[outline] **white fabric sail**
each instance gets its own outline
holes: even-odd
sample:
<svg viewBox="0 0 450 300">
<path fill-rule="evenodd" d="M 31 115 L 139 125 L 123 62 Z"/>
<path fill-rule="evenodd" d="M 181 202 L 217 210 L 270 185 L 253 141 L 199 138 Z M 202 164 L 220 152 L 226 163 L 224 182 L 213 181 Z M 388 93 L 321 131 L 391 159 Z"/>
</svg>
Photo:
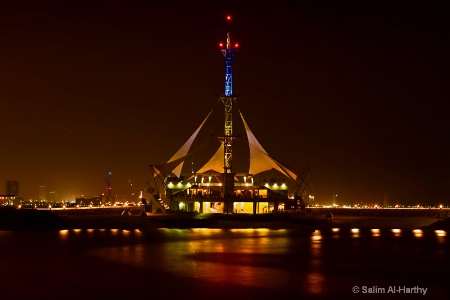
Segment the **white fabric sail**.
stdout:
<svg viewBox="0 0 450 300">
<path fill-rule="evenodd" d="M 272 159 L 267 153 L 257 140 L 253 134 L 245 121 L 241 112 L 239 112 L 241 116 L 247 135 L 249 143 L 250 153 L 250 161 L 249 174 L 257 174 L 269 170 L 274 169 L 280 172 L 286 176 L 296 180 L 297 175 L 284 166 Z"/>
<path fill-rule="evenodd" d="M 223 173 L 224 155 L 224 149 L 223 144 L 222 142 L 219 148 L 211 159 L 200 169 L 195 173 L 203 173 L 207 172 L 211 170 L 215 171 L 219 173 Z"/>
<path fill-rule="evenodd" d="M 180 177 L 183 164 L 184 164 L 184 161 L 182 161 L 176 168 L 172 170 L 172 174 L 173 173 L 178 177 Z"/>
<path fill-rule="evenodd" d="M 153 168 L 153 177 L 155 177 L 160 174 L 162 173 L 154 166 L 150 166 Z"/>
<path fill-rule="evenodd" d="M 187 155 L 191 146 L 200 130 L 210 115 L 212 111 L 212 109 L 207 116 L 201 124 L 197 129 L 192 135 L 184 144 L 172 157 L 167 163 L 169 163 Z M 184 163 L 184 161 L 183 161 L 171 172 L 173 173 L 178 177 L 180 177 L 182 168 Z"/>
</svg>

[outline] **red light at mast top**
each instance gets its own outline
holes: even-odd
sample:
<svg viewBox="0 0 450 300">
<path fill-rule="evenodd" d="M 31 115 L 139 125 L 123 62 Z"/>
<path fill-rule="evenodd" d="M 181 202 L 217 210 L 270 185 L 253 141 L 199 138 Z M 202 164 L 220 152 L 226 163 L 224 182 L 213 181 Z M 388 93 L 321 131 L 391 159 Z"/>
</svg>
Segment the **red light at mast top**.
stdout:
<svg viewBox="0 0 450 300">
<path fill-rule="evenodd" d="M 229 21 L 231 21 L 232 18 L 229 14 L 227 17 L 226 15 L 226 20 Z"/>
</svg>

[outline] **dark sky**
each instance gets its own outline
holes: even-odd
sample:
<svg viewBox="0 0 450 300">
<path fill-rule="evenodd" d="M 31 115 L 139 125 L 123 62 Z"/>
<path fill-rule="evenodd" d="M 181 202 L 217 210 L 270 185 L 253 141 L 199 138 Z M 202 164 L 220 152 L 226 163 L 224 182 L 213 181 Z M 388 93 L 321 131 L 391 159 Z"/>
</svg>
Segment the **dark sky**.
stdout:
<svg viewBox="0 0 450 300">
<path fill-rule="evenodd" d="M 19 180 L 21 195 L 27 198 L 38 198 L 38 185 L 44 185 L 67 200 L 82 195 L 93 197 L 105 191 L 105 176 L 111 170 L 113 193 L 120 196 L 143 190 L 150 177 L 148 165 L 167 161 L 193 132 L 217 102 L 219 93 L 223 93 L 224 60 L 216 45 L 226 37 L 225 14 L 233 14 L 232 35 L 241 45 L 234 61 L 234 92 L 241 95 L 238 104 L 254 134 L 269 154 L 297 168 L 311 167 L 307 181 L 318 201 L 329 202 L 334 193 L 345 203 L 381 203 L 386 193 L 391 203 L 420 204 L 450 204 L 450 134 L 448 84 L 449 23 L 444 1 L 400 2 L 392 1 L 177 1 L 113 1 L 62 1 L 1 1 L 0 6 L 0 137 L 0 181 Z"/>
</svg>

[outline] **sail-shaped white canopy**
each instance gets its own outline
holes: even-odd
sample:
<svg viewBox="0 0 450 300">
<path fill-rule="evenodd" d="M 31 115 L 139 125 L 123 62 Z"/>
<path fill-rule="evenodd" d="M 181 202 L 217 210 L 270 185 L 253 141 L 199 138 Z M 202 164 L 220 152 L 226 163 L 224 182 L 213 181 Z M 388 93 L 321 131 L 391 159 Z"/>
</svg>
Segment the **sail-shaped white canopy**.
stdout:
<svg viewBox="0 0 450 300">
<path fill-rule="evenodd" d="M 200 169 L 195 173 L 204 173 L 213 170 L 219 173 L 223 173 L 224 157 L 224 150 L 223 143 L 219 146 L 219 148 L 211 159 Z"/>
<path fill-rule="evenodd" d="M 212 111 L 212 109 L 207 116 L 201 124 L 188 140 L 185 143 L 172 157 L 167 163 L 169 163 L 187 155 L 191 146 L 199 132 L 202 127 L 210 115 Z M 183 161 L 179 164 L 178 164 L 176 168 L 172 170 L 172 174 L 173 173 L 178 177 L 180 177 L 182 168 L 183 167 L 184 161 Z"/>
<path fill-rule="evenodd" d="M 250 149 L 250 161 L 249 174 L 256 174 L 265 171 L 273 169 L 277 170 L 286 176 L 296 180 L 297 175 L 284 166 L 277 162 L 268 155 L 261 145 L 257 140 L 251 131 L 243 117 L 242 113 L 240 112 L 241 117 L 246 131 Z"/>
<path fill-rule="evenodd" d="M 297 180 L 297 175 L 275 159 L 271 158 L 252 133 L 241 112 L 239 112 L 245 128 L 249 144 L 250 160 L 249 170 L 248 174 L 255 174 L 274 169 L 294 180 Z M 170 171 L 178 177 L 180 177 L 185 158 L 193 153 L 189 153 L 190 148 L 203 125 L 211 114 L 212 110 L 193 134 L 184 144 L 172 157 L 165 165 L 158 166 L 161 172 L 162 172 L 161 168 Z M 195 173 L 205 173 L 210 171 L 214 171 L 219 173 L 223 173 L 224 157 L 224 149 L 222 142 L 218 149 L 208 162 Z"/>
<path fill-rule="evenodd" d="M 184 164 L 184 161 L 182 161 L 176 168 L 172 170 L 172 174 L 173 173 L 178 177 L 180 177 L 183 164 Z"/>
</svg>

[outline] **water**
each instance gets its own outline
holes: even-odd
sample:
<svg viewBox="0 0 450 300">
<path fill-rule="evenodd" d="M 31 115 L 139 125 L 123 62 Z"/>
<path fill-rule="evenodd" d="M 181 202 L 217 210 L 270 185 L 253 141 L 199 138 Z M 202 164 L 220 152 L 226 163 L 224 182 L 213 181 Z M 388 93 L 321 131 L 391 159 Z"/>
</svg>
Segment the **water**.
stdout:
<svg viewBox="0 0 450 300">
<path fill-rule="evenodd" d="M 243 229 L 230 230 L 216 229 L 152 229 L 147 231 L 133 230 L 76 230 L 25 232 L 0 231 L 0 287 L 1 299 L 114 299 L 140 297 L 158 299 L 180 297 L 191 299 L 299 299 L 339 297 L 356 298 L 424 298 L 423 293 L 404 294 L 403 290 L 387 292 L 390 287 L 427 288 L 426 298 L 447 299 L 450 294 L 447 285 L 449 270 L 449 234 L 444 231 L 383 230 L 357 229 L 329 229 L 310 233 L 297 230 Z M 352 292 L 352 287 L 358 287 L 359 293 Z M 377 293 L 367 294 L 370 288 Z"/>
</svg>

